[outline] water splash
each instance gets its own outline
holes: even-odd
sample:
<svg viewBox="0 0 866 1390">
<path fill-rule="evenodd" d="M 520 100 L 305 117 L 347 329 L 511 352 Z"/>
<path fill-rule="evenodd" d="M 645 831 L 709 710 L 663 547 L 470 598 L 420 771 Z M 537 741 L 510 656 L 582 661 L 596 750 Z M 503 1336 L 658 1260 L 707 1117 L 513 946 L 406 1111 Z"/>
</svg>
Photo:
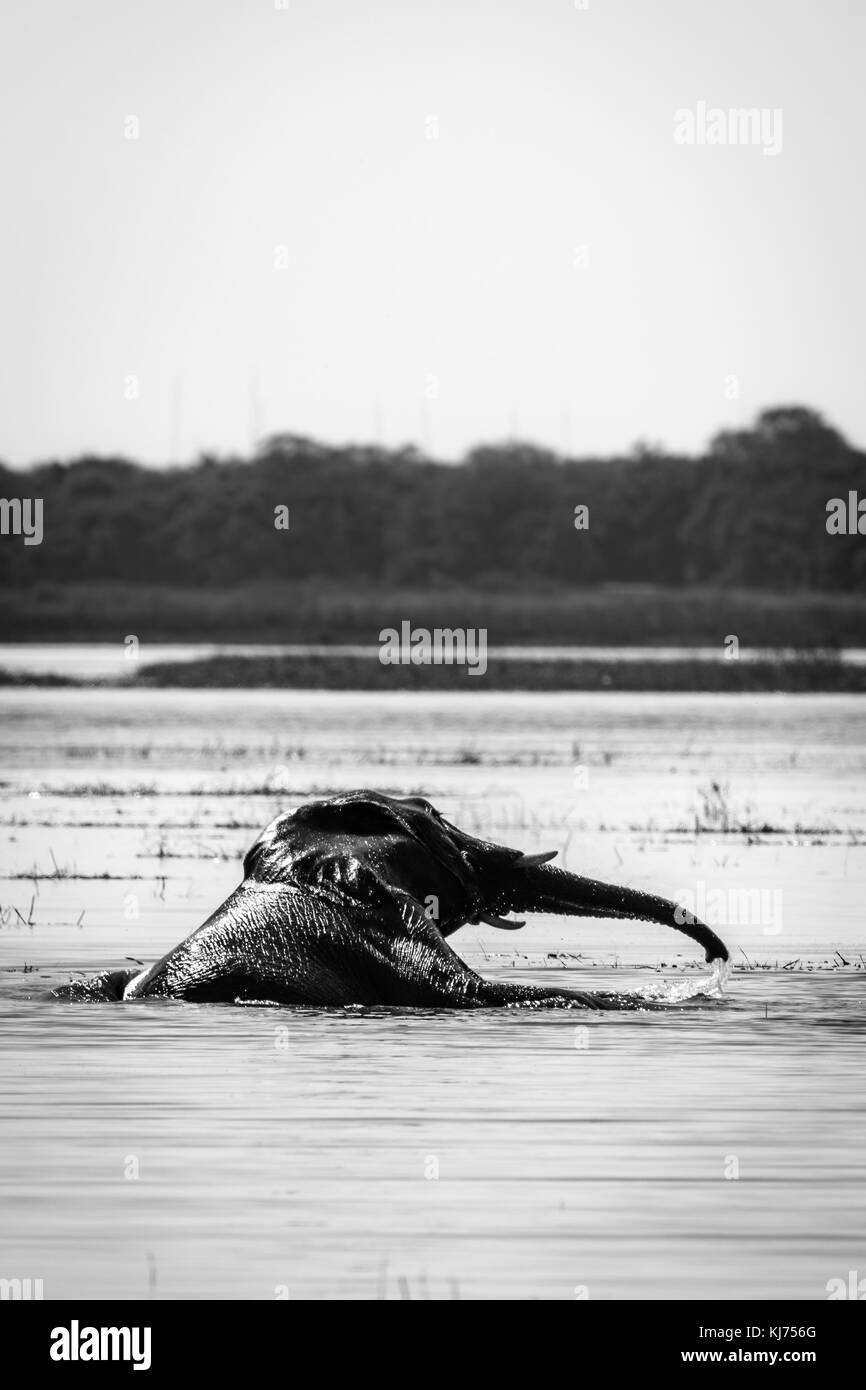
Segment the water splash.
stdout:
<svg viewBox="0 0 866 1390">
<path fill-rule="evenodd" d="M 635 992 L 638 996 L 655 1002 L 676 1003 L 696 998 L 722 999 L 730 971 L 729 963 L 717 958 L 712 964 L 711 974 L 694 979 L 686 979 L 676 982 L 664 982 L 657 985 L 644 986 Z"/>
</svg>

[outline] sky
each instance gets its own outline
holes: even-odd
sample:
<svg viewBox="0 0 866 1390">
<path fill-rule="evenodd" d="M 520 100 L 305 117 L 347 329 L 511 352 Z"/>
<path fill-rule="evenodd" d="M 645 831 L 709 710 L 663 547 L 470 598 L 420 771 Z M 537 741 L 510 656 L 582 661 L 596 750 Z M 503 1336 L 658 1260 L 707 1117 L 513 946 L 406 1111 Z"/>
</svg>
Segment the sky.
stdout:
<svg viewBox="0 0 866 1390">
<path fill-rule="evenodd" d="M 17 466 L 51 457 L 117 453 L 156 465 L 251 449 L 262 436 L 285 431 L 336 443 L 414 444 L 439 458 L 458 458 L 474 444 L 517 437 L 573 454 L 625 452 L 639 439 L 694 453 L 719 429 L 741 426 L 767 405 L 810 404 L 854 443 L 866 444 L 866 394 L 861 385 L 866 235 L 863 51 L 866 5 L 847 0 L 365 0 L 79 0 L 5 0 L 0 21 L 0 152 L 4 209 L 0 227 L 0 459 Z M 727 113 L 745 107 L 765 113 L 764 133 L 742 144 Z M 697 142 L 711 111 L 716 143 Z"/>
</svg>

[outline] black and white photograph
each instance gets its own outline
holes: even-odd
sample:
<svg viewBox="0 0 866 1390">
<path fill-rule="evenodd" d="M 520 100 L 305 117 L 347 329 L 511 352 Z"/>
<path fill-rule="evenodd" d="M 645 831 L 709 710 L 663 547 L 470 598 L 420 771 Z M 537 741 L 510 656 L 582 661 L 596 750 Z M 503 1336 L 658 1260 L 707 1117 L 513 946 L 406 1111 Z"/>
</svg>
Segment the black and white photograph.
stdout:
<svg viewBox="0 0 866 1390">
<path fill-rule="evenodd" d="M 866 1292 L 866 397 L 862 383 L 866 260 L 864 9 L 858 0 L 405 0 L 7 1 L 0 22 L 0 382 L 0 1303 L 29 1366 L 59 1377 L 105 1361 L 153 1374 L 226 1372 L 232 1345 L 223 1304 L 263 1349 L 305 1329 L 297 1302 L 565 1302 L 582 1351 L 658 1372 L 690 1362 L 809 1362 L 829 1375 Z"/>
</svg>

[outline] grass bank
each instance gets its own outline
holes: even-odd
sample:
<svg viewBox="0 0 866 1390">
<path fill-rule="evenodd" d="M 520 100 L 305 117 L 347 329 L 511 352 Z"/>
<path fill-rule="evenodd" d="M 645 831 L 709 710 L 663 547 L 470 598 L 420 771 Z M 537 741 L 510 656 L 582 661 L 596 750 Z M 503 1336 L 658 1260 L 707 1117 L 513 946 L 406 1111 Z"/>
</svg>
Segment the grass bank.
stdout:
<svg viewBox="0 0 866 1390">
<path fill-rule="evenodd" d="M 120 642 L 131 633 L 144 642 L 377 644 L 379 631 L 408 619 L 416 627 L 485 628 L 490 646 L 522 644 L 649 645 L 721 645 L 728 634 L 736 634 L 742 646 L 807 649 L 824 649 L 863 644 L 866 627 L 866 596 L 819 592 L 774 593 L 741 589 L 630 587 L 546 587 L 511 589 L 505 587 L 379 588 L 308 582 L 200 589 L 131 584 L 39 584 L 27 589 L 6 589 L 0 607 L 0 642 Z"/>
</svg>

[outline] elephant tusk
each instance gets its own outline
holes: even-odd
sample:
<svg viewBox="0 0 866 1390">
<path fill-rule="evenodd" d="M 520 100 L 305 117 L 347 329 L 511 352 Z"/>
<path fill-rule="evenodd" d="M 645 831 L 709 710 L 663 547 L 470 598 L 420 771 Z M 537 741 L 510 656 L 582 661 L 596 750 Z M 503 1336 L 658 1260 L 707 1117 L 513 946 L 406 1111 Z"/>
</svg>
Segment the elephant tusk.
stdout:
<svg viewBox="0 0 866 1390">
<path fill-rule="evenodd" d="M 511 921 L 494 915 L 478 914 L 476 920 L 498 928 L 511 931 L 516 930 L 525 926 L 525 921 Z"/>
</svg>

